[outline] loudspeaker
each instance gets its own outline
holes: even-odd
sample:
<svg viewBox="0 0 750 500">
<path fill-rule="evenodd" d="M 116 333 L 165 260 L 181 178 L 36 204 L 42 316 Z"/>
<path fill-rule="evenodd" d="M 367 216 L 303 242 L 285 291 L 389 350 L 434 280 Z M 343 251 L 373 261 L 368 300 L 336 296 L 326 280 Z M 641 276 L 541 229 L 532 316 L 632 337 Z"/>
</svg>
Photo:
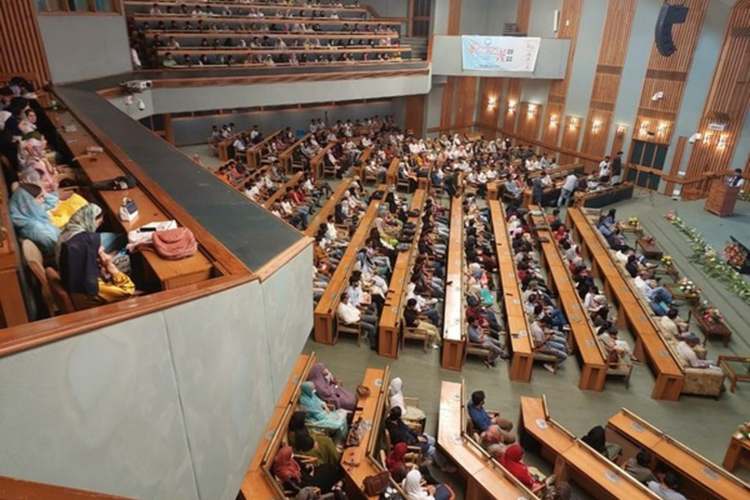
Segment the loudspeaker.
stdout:
<svg viewBox="0 0 750 500">
<path fill-rule="evenodd" d="M 655 43 L 660 54 L 665 57 L 671 56 L 676 50 L 672 37 L 672 26 L 675 24 L 680 24 L 685 22 L 689 8 L 683 5 L 670 5 L 665 3 L 661 8 L 655 27 Z"/>
</svg>

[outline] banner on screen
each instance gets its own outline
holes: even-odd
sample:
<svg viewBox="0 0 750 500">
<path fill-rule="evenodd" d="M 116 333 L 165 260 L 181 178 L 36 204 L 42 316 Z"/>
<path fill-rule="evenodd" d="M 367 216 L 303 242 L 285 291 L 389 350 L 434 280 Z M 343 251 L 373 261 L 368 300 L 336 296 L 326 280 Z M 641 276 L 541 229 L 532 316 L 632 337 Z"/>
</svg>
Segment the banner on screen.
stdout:
<svg viewBox="0 0 750 500">
<path fill-rule="evenodd" d="M 462 36 L 462 62 L 463 70 L 522 72 L 533 72 L 535 67 L 540 45 L 542 39 L 534 37 L 509 37 L 487 36 L 472 36 Z"/>
</svg>

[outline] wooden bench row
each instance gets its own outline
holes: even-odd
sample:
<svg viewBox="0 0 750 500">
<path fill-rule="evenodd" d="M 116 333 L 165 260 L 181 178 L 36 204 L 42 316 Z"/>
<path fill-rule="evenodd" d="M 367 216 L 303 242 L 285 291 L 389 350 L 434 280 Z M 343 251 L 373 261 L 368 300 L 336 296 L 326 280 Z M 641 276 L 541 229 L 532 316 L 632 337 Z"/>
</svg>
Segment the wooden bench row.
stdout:
<svg viewBox="0 0 750 500">
<path fill-rule="evenodd" d="M 385 302 L 379 323 L 378 355 L 394 358 L 398 357 L 403 324 L 403 313 L 405 305 L 406 288 L 410 278 L 415 260 L 418 253 L 418 241 L 421 228 L 421 214 L 427 195 L 426 190 L 417 190 L 413 195 L 410 207 L 410 211 L 416 211 L 418 215 L 409 217 L 408 222 L 415 225 L 416 229 L 414 239 L 408 251 L 399 252 L 394 265 Z"/>
<path fill-rule="evenodd" d="M 627 326 L 636 338 L 635 352 L 644 355 L 656 378 L 652 395 L 653 399 L 678 400 L 684 383 L 684 373 L 674 353 L 659 332 L 629 282 L 621 274 L 595 228 L 579 208 L 569 208 L 567 212 L 568 225 L 572 234 L 579 244 L 582 255 L 591 262 L 592 274 L 602 281 L 605 293 L 617 310 L 617 319 L 619 328 Z"/>
<path fill-rule="evenodd" d="M 512 352 L 510 366 L 510 380 L 527 382 L 531 380 L 534 357 L 533 345 L 523 304 L 523 299 L 519 285 L 510 239 L 506 224 L 505 210 L 499 200 L 488 200 L 495 242 L 502 293 L 507 330 L 507 334 Z"/>
<path fill-rule="evenodd" d="M 358 19 L 308 18 L 297 17 L 293 18 L 273 17 L 267 17 L 259 18 L 255 17 L 221 16 L 196 16 L 181 14 L 154 14 L 136 13 L 131 16 L 136 22 L 183 21 L 187 20 L 196 22 L 202 20 L 204 25 L 211 23 L 219 23 L 234 24 L 238 23 L 257 24 L 295 24 L 328 26 L 333 25 L 337 26 L 347 24 L 351 26 L 400 26 L 402 22 L 383 19 L 370 19 L 364 20 Z"/>
<path fill-rule="evenodd" d="M 247 166 L 251 168 L 257 168 L 261 162 L 263 148 L 272 142 L 283 131 L 280 129 L 267 136 L 260 142 L 251 146 L 246 149 L 244 161 Z M 240 134 L 235 134 L 230 137 L 221 141 L 217 145 L 217 153 L 220 160 L 226 163 L 230 158 L 229 151 L 230 147 Z M 249 134 L 252 129 L 243 131 Z M 235 157 L 237 156 L 235 151 Z"/>
<path fill-rule="evenodd" d="M 373 199 L 370 203 L 344 253 L 314 311 L 314 341 L 331 345 L 335 344 L 338 338 L 338 324 L 336 310 L 339 304 L 341 295 L 348 285 L 348 281 L 357 261 L 357 253 L 368 237 L 372 224 L 377 216 L 380 200 Z"/>
<path fill-rule="evenodd" d="M 552 288 L 557 291 L 558 299 L 568 321 L 577 352 L 582 364 L 581 374 L 578 387 L 583 390 L 591 390 L 600 391 L 604 389 L 607 371 L 606 358 L 596 338 L 596 333 L 593 329 L 573 282 L 566 264 L 559 251 L 542 212 L 536 206 L 532 206 L 529 218 L 542 250 L 540 257 L 547 270 L 548 276 L 552 277 L 551 283 Z"/>
<path fill-rule="evenodd" d="M 293 10 L 294 12 L 305 11 L 323 11 L 368 13 L 367 8 L 350 5 L 337 6 L 323 5 L 302 5 L 277 2 L 270 2 L 266 3 L 256 2 L 245 3 L 231 2 L 225 2 L 179 1 L 173 1 L 159 0 L 155 2 L 148 0 L 125 0 L 124 5 L 127 7 L 141 7 L 149 9 L 155 5 L 162 8 L 186 5 L 189 9 L 196 6 L 203 8 L 221 8 L 228 7 L 232 9 L 243 10 Z"/>
<path fill-rule="evenodd" d="M 533 499 L 538 498 L 497 462 L 488 455 L 471 437 L 466 434 L 467 422 L 466 400 L 462 383 L 443 381 L 441 387 L 437 440 L 437 444 L 449 459 L 458 466 L 466 482 L 465 499 L 490 499 L 517 500 L 522 498 Z"/>
<path fill-rule="evenodd" d="M 444 305 L 444 316 L 442 338 L 442 347 L 441 366 L 445 369 L 461 371 L 465 360 L 467 338 L 464 317 L 465 302 L 464 297 L 464 238 L 463 203 L 462 197 L 452 197 L 451 201 L 450 216 L 449 239 L 447 248 L 446 285 Z"/>
<path fill-rule="evenodd" d="M 284 197 L 286 193 L 288 188 L 294 188 L 298 186 L 302 178 L 302 172 L 298 172 L 291 176 L 288 181 L 280 185 L 276 191 L 263 203 L 263 207 L 267 209 L 271 209 L 275 203 L 279 201 Z"/>
<path fill-rule="evenodd" d="M 313 218 L 305 232 L 306 236 L 314 237 L 317 232 L 320 225 L 326 222 L 329 216 L 334 214 L 336 205 L 343 199 L 345 193 L 351 186 L 354 181 L 352 178 L 344 178 L 339 184 L 330 197 Z"/>
</svg>

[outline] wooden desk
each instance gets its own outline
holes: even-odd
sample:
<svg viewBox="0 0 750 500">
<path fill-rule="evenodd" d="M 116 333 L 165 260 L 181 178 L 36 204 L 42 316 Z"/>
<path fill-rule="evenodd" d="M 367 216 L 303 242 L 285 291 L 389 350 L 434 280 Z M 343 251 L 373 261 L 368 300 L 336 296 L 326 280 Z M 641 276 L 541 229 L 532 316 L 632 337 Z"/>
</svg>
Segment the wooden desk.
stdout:
<svg viewBox="0 0 750 500">
<path fill-rule="evenodd" d="M 263 204 L 263 208 L 270 209 L 273 205 L 273 204 L 282 199 L 286 193 L 288 188 L 292 188 L 296 187 L 299 183 L 302 177 L 302 172 L 298 172 L 291 176 L 288 181 L 281 185 Z"/>
<path fill-rule="evenodd" d="M 735 433 L 731 438 L 723 463 L 723 467 L 730 472 L 734 471 L 738 466 L 742 466 L 746 468 L 750 469 L 750 441 L 746 438 L 739 439 Z"/>
<path fill-rule="evenodd" d="M 359 397 L 357 401 L 357 408 L 353 416 L 352 424 L 360 419 L 370 425 L 369 431 L 361 438 L 358 446 L 346 448 L 341 456 L 341 465 L 346 474 L 349 485 L 357 489 L 364 497 L 364 479 L 382 471 L 371 458 L 374 447 L 377 442 L 382 420 L 386 405 L 387 394 L 389 383 L 389 369 L 386 365 L 386 369 L 367 368 L 364 377 L 362 384 L 370 389 L 370 395 L 365 398 Z M 377 495 L 369 498 L 378 499 Z"/>
<path fill-rule="evenodd" d="M 463 387 L 461 383 L 442 381 L 438 423 L 437 444 L 445 454 L 461 471 L 466 481 L 465 499 L 485 499 L 489 498 L 515 500 L 522 498 L 535 499 L 537 498 L 532 492 L 520 484 L 495 461 L 490 459 L 483 450 L 465 435 L 465 409 L 463 403 Z"/>
<path fill-rule="evenodd" d="M 464 267 L 463 214 L 462 197 L 452 197 L 451 202 L 450 225 L 449 239 L 447 251 L 446 284 L 444 307 L 444 313 L 441 366 L 446 369 L 461 371 L 465 359 L 466 341 L 464 318 L 464 296 L 463 281 Z"/>
<path fill-rule="evenodd" d="M 332 276 L 326 289 L 320 299 L 314 311 L 314 341 L 331 345 L 337 342 L 337 321 L 336 310 L 340 300 L 340 296 L 347 286 L 349 278 L 356 262 L 356 255 L 366 240 L 373 222 L 377 215 L 380 200 L 373 199 L 364 214 L 355 233 L 350 241 L 340 262 Z"/>
<path fill-rule="evenodd" d="M 323 148 L 311 159 L 310 164 L 310 170 L 314 180 L 320 179 L 323 177 L 324 167 L 324 160 L 325 156 L 336 144 L 336 142 L 331 142 Z"/>
<path fill-rule="evenodd" d="M 735 500 L 750 498 L 750 485 L 680 443 L 628 410 L 623 409 L 608 420 L 607 429 L 622 439 L 623 448 L 629 444 L 638 448 L 649 450 L 657 461 L 665 464 L 679 474 L 683 481 L 681 492 L 690 498 Z"/>
<path fill-rule="evenodd" d="M 286 437 L 289 419 L 294 411 L 299 397 L 301 384 L 305 381 L 311 368 L 316 362 L 316 356 L 314 352 L 309 355 L 301 354 L 297 359 L 286 384 L 275 406 L 271 417 L 267 423 L 263 434 L 254 454 L 244 478 L 240 489 L 247 499 L 258 498 L 279 498 L 280 489 L 268 470 L 282 442 Z"/>
<path fill-rule="evenodd" d="M 252 170 L 257 168 L 261 165 L 263 148 L 274 140 L 281 133 L 283 129 L 279 129 L 266 137 L 260 142 L 250 147 L 246 151 L 246 156 L 245 160 L 248 167 Z"/>
<path fill-rule="evenodd" d="M 418 239 L 421 229 L 421 213 L 426 197 L 426 191 L 417 189 L 413 195 L 410 210 L 415 210 L 419 212 L 418 216 L 408 218 L 408 222 L 414 224 L 416 228 L 414 240 L 409 250 L 399 252 L 394 266 L 379 323 L 378 355 L 394 358 L 398 358 L 403 309 L 405 305 L 405 291 L 418 250 Z"/>
<path fill-rule="evenodd" d="M 386 175 L 386 184 L 389 186 L 394 186 L 397 184 L 399 167 L 400 165 L 400 157 L 396 156 L 391 161 L 387 170 Z"/>
<path fill-rule="evenodd" d="M 544 398 L 521 397 L 521 414 L 519 420 L 519 429 L 540 444 L 542 457 L 555 464 L 554 472 L 558 480 L 566 480 L 571 479 L 594 498 L 601 499 L 654 499 L 658 497 L 616 465 L 585 444 L 551 418 Z"/>
<path fill-rule="evenodd" d="M 596 336 L 573 282 L 569 271 L 551 233 L 542 212 L 538 212 L 539 207 L 531 206 L 530 221 L 535 231 L 542 249 L 541 258 L 552 278 L 551 287 L 557 291 L 559 301 L 566 315 L 577 350 L 582 363 L 582 369 L 578 387 L 583 390 L 603 391 L 605 383 L 607 370 L 606 359 L 597 340 Z"/>
<path fill-rule="evenodd" d="M 332 194 L 331 196 L 313 218 L 305 232 L 306 236 L 314 237 L 320 225 L 327 222 L 328 216 L 334 214 L 335 207 L 341 200 L 346 192 L 354 181 L 352 178 L 344 178 L 339 184 Z"/>
<path fill-rule="evenodd" d="M 504 208 L 499 200 L 489 200 L 488 204 L 490 211 L 495 242 L 498 266 L 503 296 L 503 302 L 507 324 L 507 330 L 512 351 L 512 357 L 510 365 L 510 379 L 516 381 L 530 382 L 534 358 L 532 340 L 530 336 L 526 315 L 523 306 L 522 296 L 519 285 L 509 237 L 506 225 Z"/>
<path fill-rule="evenodd" d="M 364 185 L 365 181 L 365 171 L 367 163 L 369 162 L 373 152 L 373 146 L 365 148 L 359 158 L 358 171 L 354 174 L 359 177 L 361 183 Z"/>
<path fill-rule="evenodd" d="M 86 148 L 93 147 L 100 147 L 100 145 L 69 112 L 50 112 L 48 116 L 57 125 L 61 136 L 77 159 L 82 171 L 91 182 L 99 182 L 123 175 L 126 173 L 106 152 L 89 154 Z M 138 184 L 135 188 L 123 191 L 98 191 L 97 193 L 104 206 L 112 216 L 111 220 L 117 224 L 122 232 L 126 233 L 150 222 L 169 220 L 173 217 L 163 212 L 146 192 Z M 186 259 L 174 260 L 161 259 L 155 252 L 145 251 L 141 254 L 163 289 L 170 289 L 210 279 L 213 266 L 207 257 L 199 252 Z M 120 220 L 118 214 L 124 197 L 130 198 L 137 204 L 139 216 L 133 221 L 128 223 Z M 71 124 L 75 125 L 75 130 L 67 132 L 61 127 Z"/>
<path fill-rule="evenodd" d="M 279 154 L 279 161 L 283 172 L 288 173 L 291 171 L 292 156 L 295 150 L 299 147 L 313 135 L 309 133 L 300 139 L 293 143 L 289 147 Z"/>
<path fill-rule="evenodd" d="M 617 268 L 609 252 L 604 246 L 596 230 L 579 208 L 571 208 L 567 211 L 568 223 L 573 235 L 580 244 L 582 255 L 590 260 L 593 274 L 601 279 L 604 285 L 604 291 L 618 310 L 618 326 L 627 326 L 636 338 L 636 352 L 643 352 L 657 380 L 651 395 L 655 399 L 678 400 L 684 383 L 684 375 L 680 364 L 652 321 L 629 283 Z"/>
</svg>

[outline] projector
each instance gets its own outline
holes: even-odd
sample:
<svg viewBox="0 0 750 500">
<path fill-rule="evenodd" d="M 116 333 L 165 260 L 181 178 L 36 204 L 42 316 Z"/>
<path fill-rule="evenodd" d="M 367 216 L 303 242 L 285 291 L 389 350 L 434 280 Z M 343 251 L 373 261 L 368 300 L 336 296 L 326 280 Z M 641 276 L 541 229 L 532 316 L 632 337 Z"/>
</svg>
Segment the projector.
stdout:
<svg viewBox="0 0 750 500">
<path fill-rule="evenodd" d="M 121 82 L 120 86 L 126 90 L 132 93 L 138 93 L 143 92 L 151 88 L 153 84 L 151 80 L 133 80 L 129 81 Z"/>
</svg>

